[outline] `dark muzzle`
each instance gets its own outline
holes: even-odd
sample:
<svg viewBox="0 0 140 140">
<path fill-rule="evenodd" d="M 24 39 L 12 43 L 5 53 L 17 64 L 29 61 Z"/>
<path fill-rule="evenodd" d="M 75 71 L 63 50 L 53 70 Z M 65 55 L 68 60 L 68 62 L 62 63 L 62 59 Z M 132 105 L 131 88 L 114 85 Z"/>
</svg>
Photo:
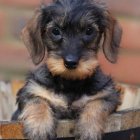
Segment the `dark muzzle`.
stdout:
<svg viewBox="0 0 140 140">
<path fill-rule="evenodd" d="M 79 58 L 77 56 L 73 55 L 68 55 L 64 57 L 64 64 L 66 68 L 71 69 L 75 69 L 77 66 L 79 62 Z"/>
</svg>

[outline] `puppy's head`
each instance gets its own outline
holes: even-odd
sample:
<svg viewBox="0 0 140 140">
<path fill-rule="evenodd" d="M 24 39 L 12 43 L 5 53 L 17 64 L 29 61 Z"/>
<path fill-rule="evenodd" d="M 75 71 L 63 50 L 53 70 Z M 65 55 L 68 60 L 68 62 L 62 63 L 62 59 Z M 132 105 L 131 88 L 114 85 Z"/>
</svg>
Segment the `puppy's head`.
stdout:
<svg viewBox="0 0 140 140">
<path fill-rule="evenodd" d="M 48 5 L 42 5 L 36 12 L 34 16 L 23 30 L 22 33 L 23 39 L 31 55 L 32 59 L 35 64 L 38 64 L 44 59 L 45 53 L 47 57 L 45 60 L 50 71 L 54 75 L 58 75 L 65 78 L 70 79 L 84 79 L 92 75 L 94 71 L 98 64 L 97 58 L 97 53 L 101 45 L 105 56 L 110 62 L 114 63 L 117 59 L 117 55 L 122 33 L 121 29 L 117 21 L 113 18 L 108 10 L 100 4 L 92 0 L 55 0 L 52 4 Z"/>
</svg>

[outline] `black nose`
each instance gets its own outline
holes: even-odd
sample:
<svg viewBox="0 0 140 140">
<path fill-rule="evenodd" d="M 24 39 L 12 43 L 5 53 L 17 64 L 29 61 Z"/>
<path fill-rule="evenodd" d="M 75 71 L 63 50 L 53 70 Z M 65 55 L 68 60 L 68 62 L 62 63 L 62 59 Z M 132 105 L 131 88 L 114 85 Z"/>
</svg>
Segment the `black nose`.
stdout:
<svg viewBox="0 0 140 140">
<path fill-rule="evenodd" d="M 78 57 L 71 55 L 69 55 L 65 57 L 64 60 L 64 64 L 66 68 L 71 69 L 75 69 L 77 67 L 78 63 Z"/>
</svg>

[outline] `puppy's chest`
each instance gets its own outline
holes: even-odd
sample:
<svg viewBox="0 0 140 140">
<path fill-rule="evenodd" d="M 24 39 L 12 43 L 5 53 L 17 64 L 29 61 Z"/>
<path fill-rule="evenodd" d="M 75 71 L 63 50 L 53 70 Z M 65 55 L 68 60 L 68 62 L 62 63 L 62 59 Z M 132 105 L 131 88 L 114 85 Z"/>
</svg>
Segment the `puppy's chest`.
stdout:
<svg viewBox="0 0 140 140">
<path fill-rule="evenodd" d="M 62 81 L 60 80 L 57 84 L 56 88 L 55 89 L 55 93 L 58 94 L 59 94 L 67 98 L 68 104 L 70 104 L 74 101 L 79 99 L 84 95 L 89 95 L 93 94 L 92 95 L 96 93 L 97 92 L 93 90 L 93 87 L 91 81 L 65 81 L 67 80 Z"/>
<path fill-rule="evenodd" d="M 86 82 L 82 83 L 77 81 L 65 81 L 64 83 L 60 81 L 55 88 L 55 89 L 54 93 L 60 97 L 62 97 L 59 99 L 64 101 L 62 102 L 64 102 L 66 106 L 56 106 L 56 103 L 54 107 L 53 105 L 54 112 L 58 112 L 55 114 L 59 114 L 58 118 L 62 119 L 67 118 L 72 118 L 78 116 L 79 109 L 77 108 L 78 109 L 73 108 L 73 104 L 76 100 L 77 101 L 81 100 L 83 96 L 87 95 L 88 96 L 95 94 L 96 94 L 96 92 L 92 90 L 91 85 L 91 83 Z M 61 110 L 62 108 L 62 112 Z"/>
</svg>

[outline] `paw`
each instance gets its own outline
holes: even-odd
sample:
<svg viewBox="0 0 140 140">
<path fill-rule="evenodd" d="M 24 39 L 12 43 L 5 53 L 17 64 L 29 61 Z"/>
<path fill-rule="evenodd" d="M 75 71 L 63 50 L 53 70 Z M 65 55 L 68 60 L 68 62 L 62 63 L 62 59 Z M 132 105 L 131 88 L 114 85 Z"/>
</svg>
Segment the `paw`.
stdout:
<svg viewBox="0 0 140 140">
<path fill-rule="evenodd" d="M 31 117 L 31 118 L 29 117 L 24 120 L 23 121 L 23 131 L 25 138 L 27 138 L 31 140 L 54 140 L 55 138 L 55 125 L 51 122 L 47 122 L 46 120 L 40 119 L 36 120 L 36 119 Z"/>
<path fill-rule="evenodd" d="M 94 124 L 89 125 L 91 126 L 84 125 L 86 126 L 79 125 L 76 129 L 75 132 L 75 136 L 77 140 L 101 140 L 102 139 L 102 135 L 103 131 L 98 129 L 97 131 L 97 128 L 94 128 Z"/>
<path fill-rule="evenodd" d="M 86 105 L 84 109 L 81 113 L 79 117 L 79 119 L 76 125 L 75 130 L 75 136 L 81 140 L 101 140 L 104 128 L 104 124 L 105 118 L 103 117 L 107 117 L 103 114 L 103 111 L 99 109 L 103 109 L 101 108 L 103 107 L 99 108 L 101 104 L 101 103 L 97 101 L 95 102 L 91 102 Z"/>
<path fill-rule="evenodd" d="M 49 133 L 48 134 L 46 130 L 46 132 L 44 131 L 40 132 L 40 131 L 35 130 L 35 128 L 31 128 L 26 126 L 25 125 L 23 131 L 25 138 L 26 138 L 30 140 L 56 140 L 56 137 L 54 133 L 53 132 Z"/>
<path fill-rule="evenodd" d="M 81 133 L 79 133 L 75 135 L 76 139 L 77 140 L 101 140 L 102 138 L 102 134 L 99 132 L 95 132 L 95 131 L 91 133 L 90 134 L 87 130 L 87 132 L 84 132 L 80 134 Z"/>
<path fill-rule="evenodd" d="M 55 126 L 56 124 L 54 116 L 53 118 L 53 113 L 51 109 L 45 101 L 41 100 L 35 103 L 33 102 L 27 104 L 21 114 L 19 118 L 23 123 L 23 132 L 26 138 L 30 139 L 31 140 L 54 140 L 55 136 Z"/>
</svg>

